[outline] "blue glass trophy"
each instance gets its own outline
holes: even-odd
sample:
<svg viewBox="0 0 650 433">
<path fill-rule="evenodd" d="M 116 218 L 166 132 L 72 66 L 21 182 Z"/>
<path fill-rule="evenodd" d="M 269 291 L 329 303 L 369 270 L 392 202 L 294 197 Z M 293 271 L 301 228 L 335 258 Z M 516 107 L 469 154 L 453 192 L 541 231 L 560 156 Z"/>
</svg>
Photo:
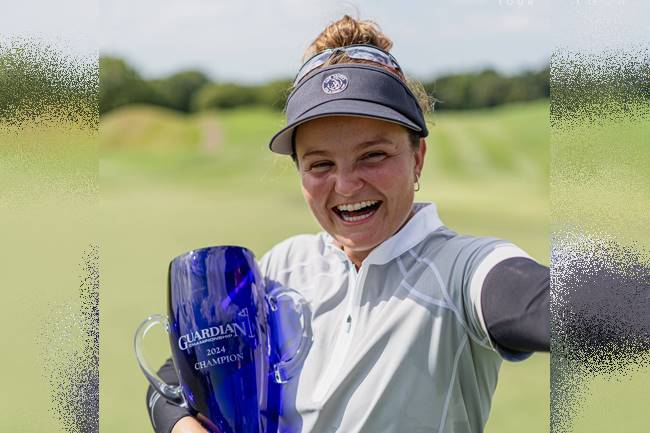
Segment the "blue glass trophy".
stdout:
<svg viewBox="0 0 650 433">
<path fill-rule="evenodd" d="M 208 430 L 214 433 L 273 433 L 278 431 L 279 415 L 281 407 L 281 384 L 289 380 L 299 371 L 308 351 L 311 341 L 303 310 L 304 300 L 296 291 L 288 290 L 266 293 L 264 283 L 252 252 L 245 248 L 234 246 L 218 246 L 194 250 L 178 256 L 170 263 L 168 277 L 168 316 L 154 315 L 146 319 L 137 329 L 134 341 L 136 356 L 142 370 L 154 388 L 167 399 L 188 408 Z M 165 383 L 148 364 L 143 353 L 143 340 L 148 330 L 158 324 L 164 325 L 168 332 L 173 361 L 180 380 L 180 387 Z M 287 344 L 284 326 L 288 319 L 279 315 L 295 314 L 300 328 L 293 345 Z"/>
</svg>

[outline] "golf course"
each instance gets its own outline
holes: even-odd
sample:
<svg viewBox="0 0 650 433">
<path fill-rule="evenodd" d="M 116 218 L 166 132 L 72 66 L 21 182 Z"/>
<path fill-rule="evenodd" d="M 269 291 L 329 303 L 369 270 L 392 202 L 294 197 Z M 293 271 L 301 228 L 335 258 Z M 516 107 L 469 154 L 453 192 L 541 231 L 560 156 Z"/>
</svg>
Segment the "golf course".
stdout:
<svg viewBox="0 0 650 433">
<path fill-rule="evenodd" d="M 103 433 L 140 432 L 150 429 L 145 403 L 146 382 L 135 361 L 131 340 L 136 326 L 149 314 L 165 311 L 166 266 L 174 256 L 197 247 L 228 244 L 244 245 L 260 256 L 276 243 L 294 234 L 318 232 L 319 228 L 305 205 L 296 171 L 290 159 L 267 151 L 268 140 L 284 121 L 280 112 L 251 108 L 186 115 L 156 107 L 131 105 L 103 115 L 99 133 L 100 166 L 101 300 L 101 428 Z M 437 202 L 443 223 L 459 232 L 500 237 L 515 242 L 542 263 L 549 264 L 548 158 L 549 152 L 548 100 L 484 110 L 434 114 L 430 119 L 427 159 L 416 200 Z M 538 354 L 523 363 L 503 363 L 487 431 L 494 433 L 525 432 L 547 432 L 549 416 L 549 356 Z M 165 332 L 156 330 L 149 337 L 152 364 L 161 363 L 167 355 Z"/>
</svg>

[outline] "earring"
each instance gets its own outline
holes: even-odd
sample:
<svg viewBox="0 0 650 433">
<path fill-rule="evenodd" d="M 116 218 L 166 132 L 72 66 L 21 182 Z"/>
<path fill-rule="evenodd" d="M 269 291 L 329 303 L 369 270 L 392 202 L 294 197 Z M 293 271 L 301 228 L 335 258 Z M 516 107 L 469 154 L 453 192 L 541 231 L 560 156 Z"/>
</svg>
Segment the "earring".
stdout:
<svg viewBox="0 0 650 433">
<path fill-rule="evenodd" d="M 419 174 L 416 173 L 415 176 L 416 176 L 416 180 L 415 184 L 414 191 L 419 191 L 420 189 Z"/>
</svg>

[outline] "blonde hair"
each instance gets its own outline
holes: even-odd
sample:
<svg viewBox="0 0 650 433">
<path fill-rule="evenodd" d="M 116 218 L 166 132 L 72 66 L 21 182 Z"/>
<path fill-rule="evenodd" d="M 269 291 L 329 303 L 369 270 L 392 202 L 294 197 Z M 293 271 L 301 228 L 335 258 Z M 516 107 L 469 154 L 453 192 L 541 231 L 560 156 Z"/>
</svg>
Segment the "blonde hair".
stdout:
<svg viewBox="0 0 650 433">
<path fill-rule="evenodd" d="M 356 19 L 346 14 L 340 19 L 331 23 L 317 36 L 304 53 L 303 62 L 315 54 L 327 49 L 356 44 L 365 44 L 374 46 L 383 50 L 389 52 L 393 45 L 393 41 L 382 32 L 378 24 L 370 20 L 362 20 Z M 397 73 L 414 95 L 423 113 L 433 111 L 434 99 L 429 96 L 421 83 L 407 77 L 402 73 Z M 345 53 L 336 53 L 323 66 L 341 63 L 370 63 L 376 66 L 374 63 L 362 60 L 351 59 Z"/>
</svg>

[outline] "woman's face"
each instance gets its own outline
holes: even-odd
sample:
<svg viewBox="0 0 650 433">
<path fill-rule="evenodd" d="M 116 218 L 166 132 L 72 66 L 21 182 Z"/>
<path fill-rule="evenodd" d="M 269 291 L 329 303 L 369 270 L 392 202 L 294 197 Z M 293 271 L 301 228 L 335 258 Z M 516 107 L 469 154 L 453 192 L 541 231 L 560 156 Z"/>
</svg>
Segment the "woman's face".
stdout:
<svg viewBox="0 0 650 433">
<path fill-rule="evenodd" d="M 368 118 L 345 116 L 332 116 L 313 120 L 298 127 L 295 138 L 297 158 L 304 196 L 311 210 L 319 223 L 343 248 L 348 255 L 361 261 L 379 244 L 396 233 L 409 218 L 414 196 L 415 174 L 421 172 L 427 145 L 420 139 L 420 149 L 416 152 L 412 149 L 407 129 L 395 123 Z"/>
</svg>

